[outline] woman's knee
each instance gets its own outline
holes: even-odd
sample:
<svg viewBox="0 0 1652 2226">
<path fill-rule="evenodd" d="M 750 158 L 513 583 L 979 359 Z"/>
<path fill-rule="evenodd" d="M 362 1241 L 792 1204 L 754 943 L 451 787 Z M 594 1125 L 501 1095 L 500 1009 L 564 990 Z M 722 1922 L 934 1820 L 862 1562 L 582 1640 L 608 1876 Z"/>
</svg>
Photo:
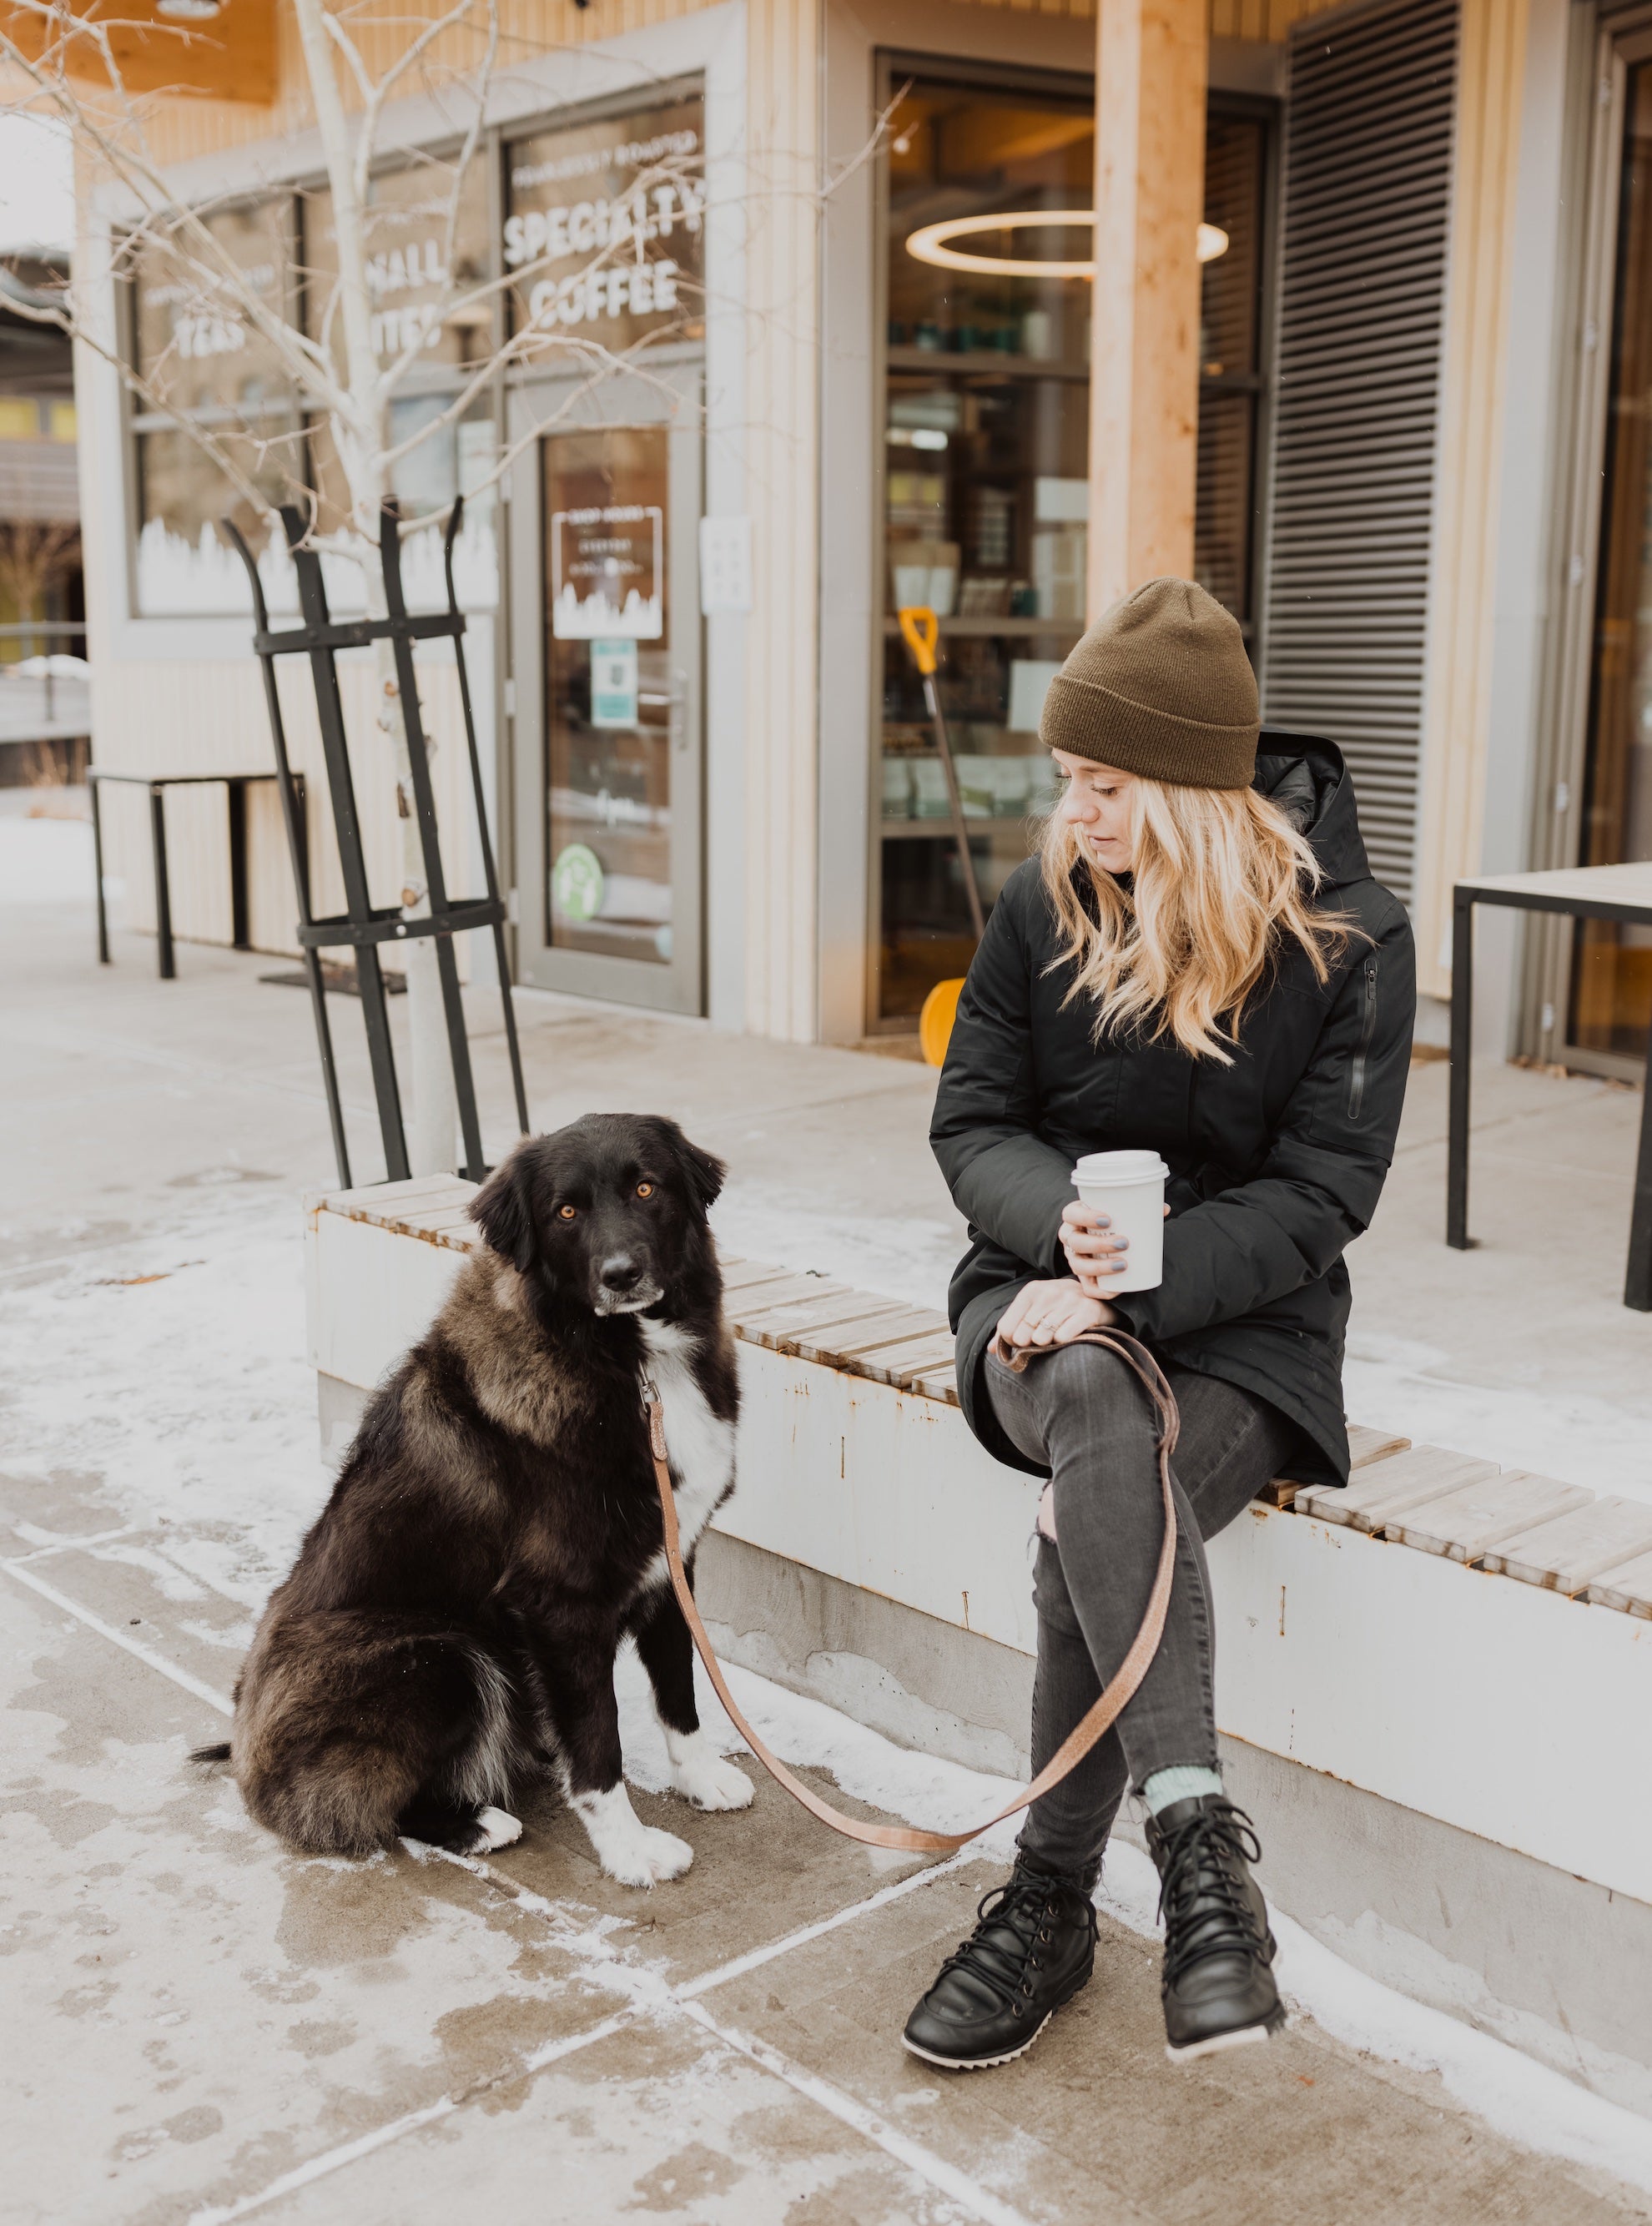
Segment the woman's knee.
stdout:
<svg viewBox="0 0 1652 2226">
<path fill-rule="evenodd" d="M 1077 1434 L 1090 1439 L 1119 1433 L 1152 1436 L 1154 1421 L 1152 1402 L 1134 1369 L 1118 1353 L 1103 1347 L 1077 1344 L 1063 1346 L 1032 1364 L 1044 1372 L 1040 1386 L 1048 1438 L 1052 1452 Z"/>
</svg>

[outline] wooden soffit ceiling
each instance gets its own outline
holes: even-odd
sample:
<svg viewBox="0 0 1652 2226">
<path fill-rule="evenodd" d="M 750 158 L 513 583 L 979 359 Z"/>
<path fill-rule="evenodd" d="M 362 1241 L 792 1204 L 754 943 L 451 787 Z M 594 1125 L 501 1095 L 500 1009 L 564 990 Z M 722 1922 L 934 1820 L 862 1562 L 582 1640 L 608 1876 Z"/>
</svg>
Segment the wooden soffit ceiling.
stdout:
<svg viewBox="0 0 1652 2226">
<path fill-rule="evenodd" d="M 19 50 L 34 60 L 52 51 L 68 74 L 94 84 L 109 84 L 104 41 L 121 84 L 130 93 L 171 93 L 267 105 L 276 97 L 276 0 L 222 0 L 212 16 L 169 15 L 158 0 L 71 0 L 50 13 L 9 5 L 0 0 L 0 19 Z"/>
</svg>

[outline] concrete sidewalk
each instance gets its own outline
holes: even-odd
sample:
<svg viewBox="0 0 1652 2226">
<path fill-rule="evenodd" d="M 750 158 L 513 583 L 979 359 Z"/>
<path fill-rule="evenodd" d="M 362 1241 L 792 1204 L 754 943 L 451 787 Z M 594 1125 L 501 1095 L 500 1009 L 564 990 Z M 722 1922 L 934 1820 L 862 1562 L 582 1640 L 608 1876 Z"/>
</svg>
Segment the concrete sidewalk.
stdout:
<svg viewBox="0 0 1652 2226">
<path fill-rule="evenodd" d="M 189 1288 L 187 1268 L 296 1224 L 295 1192 L 334 1180 L 305 999 L 255 980 L 272 962 L 182 946 L 178 983 L 155 981 L 152 945 L 125 939 L 100 974 L 83 911 L 0 906 L 0 1040 L 6 1047 L 0 1256 L 12 1351 L 40 1356 L 13 1401 L 0 1492 L 0 1670 L 8 1689 L 3 1938 L 13 1954 L 3 2073 L 14 2100 L 5 2215 L 151 2226 L 250 2216 L 419 2226 L 455 2212 L 822 2226 L 992 2222 L 1567 2222 L 1652 2217 L 1652 2200 L 1585 2167 L 1530 2154 L 1455 2102 L 1438 2079 L 1354 2051 L 1300 2017 L 1276 2045 L 1173 2071 L 1164 2062 L 1152 1945 L 1105 1917 L 1096 1981 L 1020 2065 L 962 2083 L 929 2073 L 895 2045 L 899 2022 L 1001 1867 L 893 1865 L 827 1835 L 766 1783 L 751 1815 L 703 1817 L 643 1792 L 639 1809 L 689 1838 L 698 1860 L 684 1880 L 642 1898 L 600 1877 L 581 1830 L 548 1797 L 528 1804 L 524 1842 L 481 1865 L 398 1854 L 361 1866 L 294 1860 L 245 1821 L 232 1788 L 186 1765 L 187 1746 L 218 1736 L 251 1608 L 232 1484 L 187 1517 L 133 1504 L 143 1463 L 192 1458 L 183 1429 L 146 1419 L 160 1447 L 67 1426 L 143 1364 L 132 1332 L 87 1364 L 83 1325 Z M 1396 1182 L 1356 1270 L 1369 1337 L 1445 1355 L 1466 1381 L 1542 1399 L 1576 1382 L 1630 1420 L 1646 1412 L 1648 1323 L 1617 1307 L 1636 1099 L 1500 1071 L 1483 1088 L 1476 1212 L 1485 1249 L 1458 1258 L 1438 1244 L 1442 1071 L 1419 1068 Z M 698 1027 L 531 1000 L 523 1009 L 534 1117 L 546 1126 L 597 1105 L 669 1109 L 735 1170 L 721 1219 L 725 1240 L 934 1299 L 960 1235 L 923 1141 L 933 1078 L 899 1059 L 728 1040 Z M 245 1378 L 215 1383 L 301 1504 L 326 1489 L 308 1456 L 303 1371 L 285 1311 L 248 1321 Z M 363 1161 L 372 1129 L 355 1007 L 334 1009 Z M 503 1144 L 504 1066 L 492 1036 L 478 1046 L 492 1148 Z M 44 1378 L 62 1410 L 68 1459 L 34 1442 Z M 1578 1250 L 1564 1276 L 1547 1258 L 1557 1216 Z"/>
<path fill-rule="evenodd" d="M 691 1837 L 696 1868 L 645 1899 L 600 1877 L 581 1828 L 547 1798 L 527 1805 L 524 1842 L 483 1865 L 391 1856 L 365 1866 L 294 1860 L 245 1821 L 232 1791 L 189 1771 L 182 1754 L 215 1720 L 194 1681 L 230 1668 L 133 1569 L 73 1546 L 15 1565 L 0 1593 L 10 1710 L 5 1920 L 12 1958 L 4 2076 L 14 2102 L 5 2213 L 20 2221 L 159 2226 L 247 2216 L 417 2226 L 461 2213 L 607 2220 L 635 2211 L 724 2226 L 878 2226 L 948 2221 L 1363 2222 L 1550 2221 L 1580 2226 L 1652 2215 L 1652 2204 L 1579 2168 L 1526 2154 L 1452 2102 L 1435 2081 L 1354 2054 L 1299 2019 L 1274 2045 L 1185 2070 L 1166 2066 L 1150 1946 L 1104 1918 L 1096 1979 L 1024 2061 L 989 2077 L 948 2082 L 898 2050 L 898 2025 L 1002 1868 L 978 1861 L 932 1872 L 877 1867 L 765 1784 L 751 1815 L 686 1818 L 679 1803 L 639 1794 L 640 1813 Z"/>
</svg>

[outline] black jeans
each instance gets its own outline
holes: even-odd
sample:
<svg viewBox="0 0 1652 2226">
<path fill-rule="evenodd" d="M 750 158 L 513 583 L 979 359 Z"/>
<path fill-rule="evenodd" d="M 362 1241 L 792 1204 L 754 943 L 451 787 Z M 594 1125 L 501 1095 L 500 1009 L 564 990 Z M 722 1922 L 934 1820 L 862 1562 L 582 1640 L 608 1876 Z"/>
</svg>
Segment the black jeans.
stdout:
<svg viewBox="0 0 1652 2226">
<path fill-rule="evenodd" d="M 1141 1383 L 1124 1362 L 1103 1348 L 1077 1344 L 1033 1358 L 1019 1375 L 989 1355 L 984 1374 L 994 1415 L 1020 1452 L 1051 1470 L 1058 1543 L 1039 1537 L 1035 1576 L 1039 1643 L 1032 1728 L 1032 1768 L 1040 1769 L 1093 1704 L 1128 1651 L 1147 1606 L 1165 1521 L 1155 1450 L 1156 1414 Z M 1165 1371 L 1178 1400 L 1181 1420 L 1173 1470 L 1179 1531 L 1173 1581 L 1162 1640 L 1145 1678 L 1114 1727 L 1063 1782 L 1031 1807 L 1017 1844 L 1042 1867 L 1095 1883 L 1107 1837 L 1128 1784 L 1139 1790 L 1153 1771 L 1173 1765 L 1217 1766 L 1213 1704 L 1213 1629 L 1204 1541 L 1227 1526 L 1285 1461 L 1296 1439 L 1292 1424 L 1265 1401 L 1240 1388 L 1172 1364 Z"/>
</svg>

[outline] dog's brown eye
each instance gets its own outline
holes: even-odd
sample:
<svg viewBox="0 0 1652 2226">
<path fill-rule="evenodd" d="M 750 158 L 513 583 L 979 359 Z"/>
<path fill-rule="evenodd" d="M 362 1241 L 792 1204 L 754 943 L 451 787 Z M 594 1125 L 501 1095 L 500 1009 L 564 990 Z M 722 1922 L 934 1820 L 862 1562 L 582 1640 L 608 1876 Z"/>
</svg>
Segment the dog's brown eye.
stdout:
<svg viewBox="0 0 1652 2226">
<path fill-rule="evenodd" d="M 559 1217 L 565 1221 L 570 1221 L 576 1217 L 576 1210 L 573 1205 L 565 1204 L 559 1208 Z"/>
<path fill-rule="evenodd" d="M 653 1193 L 654 1186 L 651 1181 L 642 1181 L 636 1186 L 636 1193 L 639 1198 L 647 1199 Z"/>
</svg>

